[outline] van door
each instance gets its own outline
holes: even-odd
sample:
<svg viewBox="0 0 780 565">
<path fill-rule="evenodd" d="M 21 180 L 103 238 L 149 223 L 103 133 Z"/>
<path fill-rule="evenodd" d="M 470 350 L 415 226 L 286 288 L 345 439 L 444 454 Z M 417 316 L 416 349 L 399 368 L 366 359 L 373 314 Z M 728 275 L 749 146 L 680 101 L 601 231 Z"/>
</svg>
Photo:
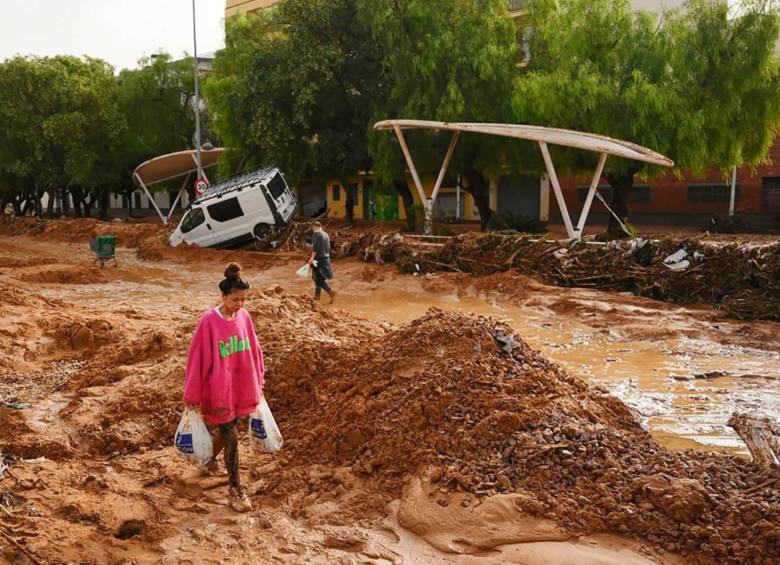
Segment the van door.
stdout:
<svg viewBox="0 0 780 565">
<path fill-rule="evenodd" d="M 295 208 L 295 202 L 292 193 L 280 172 L 277 172 L 266 184 L 268 190 L 274 202 L 276 208 L 275 212 L 282 218 L 282 222 L 286 224 L 292 216 Z"/>
<path fill-rule="evenodd" d="M 252 226 L 248 224 L 248 220 L 237 196 L 222 199 L 210 204 L 206 207 L 208 215 L 213 222 L 214 245 L 228 245 L 242 241 L 252 232 Z"/>
<path fill-rule="evenodd" d="M 207 247 L 213 244 L 214 239 L 212 228 L 206 217 L 202 208 L 197 207 L 191 209 L 181 221 L 180 228 L 184 241 L 203 247 Z"/>
<path fill-rule="evenodd" d="M 277 223 L 271 208 L 269 206 L 269 201 L 266 195 L 262 184 L 258 184 L 249 189 L 243 191 L 240 199 L 246 215 L 250 231 L 255 235 L 259 237 L 263 237 L 269 227 L 273 226 Z M 274 205 L 272 201 L 270 205 Z"/>
</svg>

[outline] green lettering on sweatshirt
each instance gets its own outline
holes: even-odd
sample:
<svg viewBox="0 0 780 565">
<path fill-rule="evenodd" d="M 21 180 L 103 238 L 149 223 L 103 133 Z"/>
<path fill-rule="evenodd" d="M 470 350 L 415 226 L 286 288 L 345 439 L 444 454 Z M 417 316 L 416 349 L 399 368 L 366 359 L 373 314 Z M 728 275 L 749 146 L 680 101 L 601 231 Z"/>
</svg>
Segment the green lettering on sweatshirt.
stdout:
<svg viewBox="0 0 780 565">
<path fill-rule="evenodd" d="M 220 352 L 220 356 L 224 359 L 236 353 L 244 351 L 251 351 L 251 349 L 249 337 L 239 340 L 238 336 L 232 336 L 225 342 L 218 340 L 218 347 Z"/>
</svg>

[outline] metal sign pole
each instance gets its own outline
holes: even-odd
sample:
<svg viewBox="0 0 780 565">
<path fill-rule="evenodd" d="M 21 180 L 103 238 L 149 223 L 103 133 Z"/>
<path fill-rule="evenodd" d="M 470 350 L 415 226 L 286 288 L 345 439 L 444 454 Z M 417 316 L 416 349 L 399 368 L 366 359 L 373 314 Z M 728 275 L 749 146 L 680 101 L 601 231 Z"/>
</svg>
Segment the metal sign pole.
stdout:
<svg viewBox="0 0 780 565">
<path fill-rule="evenodd" d="M 194 106 L 196 126 L 195 138 L 196 144 L 196 159 L 198 178 L 203 178 L 203 173 L 201 155 L 201 135 L 200 112 L 199 76 L 197 46 L 196 29 L 196 19 L 195 0 L 192 0 L 193 32 L 194 56 Z"/>
</svg>

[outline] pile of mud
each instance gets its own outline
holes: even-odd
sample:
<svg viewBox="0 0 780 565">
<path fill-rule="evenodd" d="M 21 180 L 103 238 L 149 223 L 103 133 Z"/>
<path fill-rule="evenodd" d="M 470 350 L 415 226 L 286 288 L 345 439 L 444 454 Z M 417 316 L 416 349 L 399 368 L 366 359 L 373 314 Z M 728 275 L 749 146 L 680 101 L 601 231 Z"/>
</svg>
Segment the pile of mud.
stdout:
<svg viewBox="0 0 780 565">
<path fill-rule="evenodd" d="M 109 234 L 118 236 L 118 244 L 127 247 L 136 247 L 140 242 L 152 237 L 159 237 L 170 230 L 157 223 L 141 221 L 126 222 L 117 220 L 108 222 L 90 218 L 48 220 L 31 217 L 7 217 L 0 224 L 0 233 L 15 236 L 19 235 L 42 236 L 55 240 L 73 242 L 87 242 L 96 236 Z"/>
<path fill-rule="evenodd" d="M 442 494 L 461 493 L 463 506 L 476 507 L 494 494 L 513 493 L 518 510 L 550 519 L 574 533 L 611 532 L 645 539 L 662 550 L 718 561 L 771 562 L 780 558 L 780 490 L 776 484 L 750 491 L 770 478 L 740 458 L 694 452 L 670 452 L 655 443 L 624 404 L 601 389 L 592 388 L 541 356 L 494 319 L 431 310 L 422 318 L 402 326 L 360 320 L 338 310 L 320 308 L 308 298 L 289 294 L 278 287 L 252 293 L 247 305 L 266 355 L 268 399 L 285 437 L 285 449 L 273 457 L 276 474 L 265 479 L 257 469 L 247 473 L 257 486 L 252 496 L 316 498 L 318 492 L 345 490 L 336 475 L 356 473 L 368 490 L 350 500 L 344 512 L 351 517 L 381 516 L 388 501 L 399 497 L 409 480 L 424 474 Z M 46 457 L 66 466 L 84 458 L 118 462 L 124 456 L 149 457 L 161 474 L 151 478 L 138 469 L 139 483 L 164 490 L 172 474 L 164 462 L 173 457 L 170 442 L 179 418 L 186 352 L 198 315 L 183 323 L 125 317 L 117 324 L 116 313 L 90 313 L 10 287 L 3 294 L 4 315 L 0 343 L 9 346 L 34 339 L 37 348 L 14 353 L 9 362 L 27 357 L 72 362 L 60 381 L 43 383 L 59 388 L 57 417 L 42 425 L 35 410 L 0 410 L 0 449 L 11 458 Z M 41 524 L 83 523 L 88 509 L 80 506 L 60 516 L 36 517 Z M 154 528 L 163 526 L 146 516 L 150 526 L 143 543 L 155 544 Z M 37 318 L 16 321 L 23 309 L 34 309 Z M 105 526 L 110 535 L 122 520 L 118 519 Z M 85 490 L 98 483 L 82 477 Z M 36 367 L 54 369 L 40 361 Z M 140 486 L 132 487 L 141 500 Z"/>
<path fill-rule="evenodd" d="M 479 504 L 481 499 L 499 493 L 518 493 L 520 510 L 555 520 L 576 533 L 613 532 L 645 538 L 664 550 L 706 558 L 755 562 L 780 558 L 780 490 L 769 489 L 746 495 L 743 491 L 767 479 L 751 464 L 738 458 L 711 454 L 670 452 L 660 446 L 642 429 L 625 404 L 603 391 L 591 388 L 539 355 L 494 320 L 432 310 L 423 318 L 383 335 L 363 340 L 357 348 L 340 352 L 337 360 L 318 359 L 316 378 L 306 377 L 308 394 L 287 395 L 285 430 L 296 459 L 362 470 L 389 499 L 397 496 L 407 477 L 426 472 L 442 491 L 464 491 L 472 496 L 463 504 Z M 273 390 L 285 390 L 303 375 L 297 369 L 276 374 L 270 385 Z"/>
<path fill-rule="evenodd" d="M 583 242 L 564 247 L 555 242 L 530 239 L 524 236 L 491 233 L 456 236 L 443 246 L 425 247 L 408 245 L 400 235 L 377 237 L 359 252 L 363 260 L 396 263 L 401 271 L 414 274 L 442 271 L 453 271 L 482 276 L 512 270 L 539 276 L 547 283 L 565 287 L 585 287 L 608 291 L 630 292 L 636 295 L 680 304 L 699 303 L 712 304 L 735 319 L 780 321 L 780 243 L 748 244 L 706 242 L 700 238 L 652 241 L 638 239 L 593 246 Z"/>
</svg>

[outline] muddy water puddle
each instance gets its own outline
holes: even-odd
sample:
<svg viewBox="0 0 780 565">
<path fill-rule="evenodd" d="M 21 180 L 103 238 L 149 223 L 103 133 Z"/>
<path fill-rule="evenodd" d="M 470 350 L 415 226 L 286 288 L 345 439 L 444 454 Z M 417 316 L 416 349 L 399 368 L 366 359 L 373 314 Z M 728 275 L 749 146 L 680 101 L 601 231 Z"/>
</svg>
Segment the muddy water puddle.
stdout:
<svg viewBox="0 0 780 565">
<path fill-rule="evenodd" d="M 337 307 L 364 318 L 399 323 L 409 322 L 423 315 L 430 307 L 496 317 L 504 320 L 531 345 L 573 373 L 607 389 L 632 407 L 650 431 L 665 445 L 676 448 L 699 447 L 742 451 L 745 447 L 726 422 L 734 410 L 772 414 L 780 413 L 780 353 L 722 345 L 714 341 L 689 339 L 631 340 L 621 337 L 619 325 L 614 331 L 597 330 L 581 322 L 573 315 L 561 315 L 542 308 L 518 307 L 479 297 L 460 297 L 454 294 L 427 292 L 417 278 L 399 276 L 388 270 L 377 280 L 364 280 L 366 265 L 349 263 L 338 267 L 340 278 L 335 284 L 339 291 Z M 192 309 L 203 310 L 216 303 L 218 298 L 216 285 L 221 277 L 222 265 L 161 262 L 153 266 L 138 260 L 130 250 L 119 250 L 120 265 L 110 282 L 86 285 L 41 285 L 40 292 L 48 296 L 112 309 L 131 307 L 169 319 L 189 318 Z M 249 274 L 255 289 L 279 285 L 292 292 L 312 292 L 312 281 L 295 277 L 296 263 Z"/>
</svg>

